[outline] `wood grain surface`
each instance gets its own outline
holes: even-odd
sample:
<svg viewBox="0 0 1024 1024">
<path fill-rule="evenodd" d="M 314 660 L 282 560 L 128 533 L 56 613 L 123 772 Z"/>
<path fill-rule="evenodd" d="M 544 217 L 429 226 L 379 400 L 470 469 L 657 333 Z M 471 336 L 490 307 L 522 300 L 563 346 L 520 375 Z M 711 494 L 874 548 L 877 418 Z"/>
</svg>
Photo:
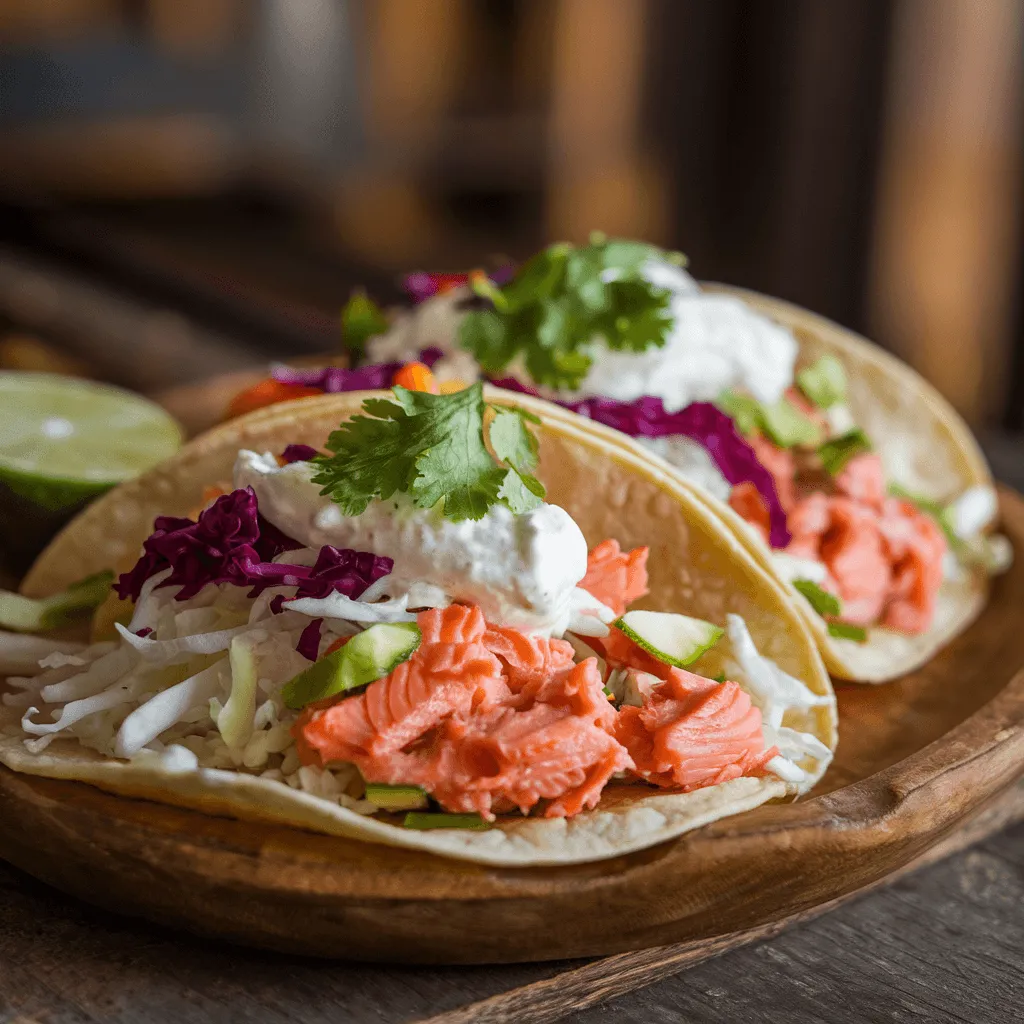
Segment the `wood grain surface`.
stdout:
<svg viewBox="0 0 1024 1024">
<path fill-rule="evenodd" d="M 953 852 L 951 860 L 899 879 L 894 884 L 768 940 L 703 961 L 685 947 L 669 947 L 595 961 L 467 968 L 418 968 L 328 963 L 228 947 L 94 909 L 0 864 L 0 1024 L 162 1024 L 339 1024 L 483 1021 L 537 1022 L 566 1019 L 575 1024 L 666 1024 L 670 1022 L 828 1024 L 882 1021 L 911 1024 L 1003 1024 L 1024 999 L 1019 953 L 1024 946 L 1024 823 L 957 856 L 954 848 L 1003 828 L 1024 813 L 1024 783 L 1019 783 L 948 841 L 928 851 L 927 862 Z M 629 989 L 629 997 L 607 1002 Z"/>
<path fill-rule="evenodd" d="M 186 928 L 293 953 L 387 961 L 471 963 L 504 962 L 598 955 L 677 942 L 706 943 L 716 951 L 876 883 L 922 856 L 1016 778 L 1024 765 L 1024 638 L 1019 626 L 1024 599 L 1024 563 L 997 582 L 989 609 L 974 627 L 921 671 L 885 688 L 842 687 L 839 694 L 842 729 L 837 762 L 816 796 L 798 803 L 763 807 L 650 850 L 600 863 L 562 868 L 494 869 L 288 829 L 230 821 L 107 794 L 91 787 L 0 773 L 0 855 L 37 877 L 99 904 Z M 1003 526 L 1018 550 L 1024 550 L 1024 501 L 1006 491 L 1002 499 Z"/>
</svg>

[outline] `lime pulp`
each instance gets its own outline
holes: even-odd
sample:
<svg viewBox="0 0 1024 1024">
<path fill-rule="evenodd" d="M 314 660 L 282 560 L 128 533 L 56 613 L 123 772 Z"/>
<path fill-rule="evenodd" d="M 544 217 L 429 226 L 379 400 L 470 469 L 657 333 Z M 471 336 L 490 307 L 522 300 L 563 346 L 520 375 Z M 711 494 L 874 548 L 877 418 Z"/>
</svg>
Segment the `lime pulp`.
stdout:
<svg viewBox="0 0 1024 1024">
<path fill-rule="evenodd" d="M 182 442 L 181 430 L 173 419 L 155 403 L 125 390 L 72 377 L 44 373 L 0 372 L 0 480 L 6 488 L 31 504 L 51 512 L 67 510 L 125 480 L 136 476 L 175 452 Z"/>
</svg>

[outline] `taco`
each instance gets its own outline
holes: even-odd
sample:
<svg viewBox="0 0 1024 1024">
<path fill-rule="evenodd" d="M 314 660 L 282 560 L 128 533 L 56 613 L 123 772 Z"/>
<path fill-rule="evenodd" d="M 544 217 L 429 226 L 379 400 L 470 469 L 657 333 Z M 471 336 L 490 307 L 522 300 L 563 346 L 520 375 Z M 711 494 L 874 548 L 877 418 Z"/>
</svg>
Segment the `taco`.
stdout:
<svg viewBox="0 0 1024 1024">
<path fill-rule="evenodd" d="M 73 581 L 112 568 L 118 594 L 95 611 L 93 644 L 44 656 L 37 674 L 10 678 L 3 698 L 0 761 L 16 771 L 80 780 L 120 793 L 491 864 L 562 864 L 600 859 L 647 847 L 724 816 L 805 792 L 823 775 L 836 741 L 835 699 L 814 642 L 782 589 L 726 527 L 671 474 L 633 452 L 606 445 L 589 426 L 538 401 L 476 386 L 446 397 L 408 391 L 310 398 L 254 413 L 202 436 L 156 470 L 102 498 L 68 526 L 38 561 L 23 586 L 27 600 L 50 600 Z"/>
<path fill-rule="evenodd" d="M 985 603 L 991 576 L 1007 568 L 1011 552 L 1005 538 L 991 535 L 998 506 L 990 472 L 968 428 L 936 391 L 905 365 L 849 331 L 789 304 L 734 289 L 699 286 L 674 255 L 640 243 L 599 238 L 584 247 L 554 246 L 533 257 L 503 286 L 478 273 L 466 286 L 433 295 L 368 342 L 364 373 L 381 366 L 405 366 L 402 360 L 430 360 L 432 377 L 450 390 L 483 376 L 502 387 L 542 396 L 624 434 L 668 462 L 701 492 L 758 560 L 781 578 L 811 627 L 833 675 L 864 682 L 883 682 L 919 666 L 973 621 Z"/>
</svg>

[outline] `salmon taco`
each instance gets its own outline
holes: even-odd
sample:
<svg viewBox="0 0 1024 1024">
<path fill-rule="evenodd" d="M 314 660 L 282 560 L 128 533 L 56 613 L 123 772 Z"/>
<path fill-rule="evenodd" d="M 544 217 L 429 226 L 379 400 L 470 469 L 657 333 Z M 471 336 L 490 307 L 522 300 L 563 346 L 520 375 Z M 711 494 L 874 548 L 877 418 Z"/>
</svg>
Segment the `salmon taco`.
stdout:
<svg viewBox="0 0 1024 1024">
<path fill-rule="evenodd" d="M 684 270 L 682 257 L 642 243 L 596 237 L 586 246 L 555 245 L 536 255 L 502 284 L 479 272 L 455 287 L 447 279 L 419 304 L 367 341 L 363 374 L 378 369 L 419 375 L 448 390 L 484 377 L 504 388 L 542 396 L 625 435 L 665 460 L 700 490 L 758 560 L 781 578 L 810 625 L 833 675 L 866 682 L 881 682 L 914 669 L 969 624 L 984 605 L 991 576 L 1009 565 L 1009 544 L 992 533 L 998 503 L 989 470 L 969 430 L 947 403 L 912 370 L 858 336 L 789 304 L 733 289 L 702 286 Z"/>
<path fill-rule="evenodd" d="M 609 446 L 586 425 L 543 402 L 476 385 L 447 396 L 409 390 L 329 396 L 264 409 L 205 434 L 154 471 L 100 499 L 69 526 L 40 558 L 14 601 L 22 626 L 52 622 L 86 606 L 104 570 L 115 574 L 113 595 L 95 610 L 92 642 L 33 649 L 37 665 L 7 680 L 0 722 L 0 761 L 16 771 L 79 780 L 119 793 L 491 864 L 562 864 L 600 859 L 640 849 L 757 805 L 806 793 L 828 766 L 836 741 L 835 696 L 812 638 L 784 591 L 718 518 L 668 471 L 630 451 Z"/>
</svg>

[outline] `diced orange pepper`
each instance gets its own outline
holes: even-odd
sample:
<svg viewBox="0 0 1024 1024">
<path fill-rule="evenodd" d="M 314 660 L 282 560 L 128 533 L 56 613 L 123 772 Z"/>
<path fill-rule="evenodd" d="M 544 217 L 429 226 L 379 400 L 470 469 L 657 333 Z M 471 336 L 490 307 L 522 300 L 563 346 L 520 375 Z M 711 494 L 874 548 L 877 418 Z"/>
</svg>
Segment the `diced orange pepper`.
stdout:
<svg viewBox="0 0 1024 1024">
<path fill-rule="evenodd" d="M 205 485 L 202 492 L 202 504 L 191 510 L 188 515 L 191 519 L 196 520 L 201 512 L 203 512 L 215 499 L 229 493 L 230 484 L 219 484 Z"/>
<path fill-rule="evenodd" d="M 323 393 L 321 389 L 306 386 L 284 383 L 272 378 L 268 378 L 237 394 L 229 404 L 225 419 L 231 419 L 255 410 L 293 399 L 317 396 Z"/>
<path fill-rule="evenodd" d="M 434 376 L 429 368 L 421 362 L 410 362 L 401 367 L 394 375 L 392 382 L 393 386 L 400 386 L 412 391 L 427 392 L 433 394 L 438 394 L 438 387 Z"/>
</svg>

